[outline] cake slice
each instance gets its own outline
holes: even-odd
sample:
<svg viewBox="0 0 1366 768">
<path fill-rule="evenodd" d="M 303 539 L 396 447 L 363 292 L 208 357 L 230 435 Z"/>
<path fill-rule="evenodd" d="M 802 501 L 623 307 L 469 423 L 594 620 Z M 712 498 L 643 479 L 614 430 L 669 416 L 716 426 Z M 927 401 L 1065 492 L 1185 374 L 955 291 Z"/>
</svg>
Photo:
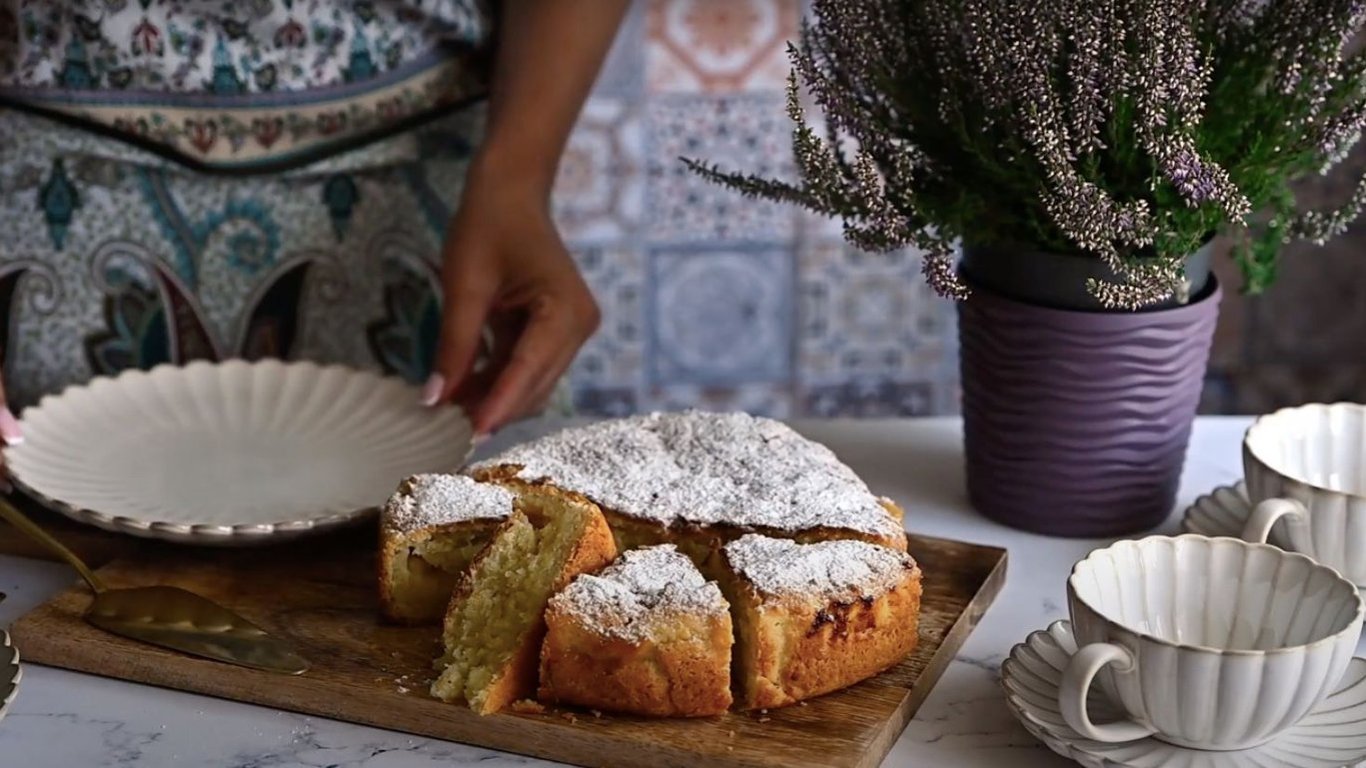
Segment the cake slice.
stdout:
<svg viewBox="0 0 1366 768">
<path fill-rule="evenodd" d="M 517 510 L 504 521 L 458 583 L 445 614 L 443 625 L 444 654 L 437 664 L 440 674 L 431 689 L 432 695 L 446 701 L 465 701 L 479 714 L 492 714 L 518 699 L 535 695 L 538 657 L 545 630 L 545 610 L 548 600 L 578 575 L 600 569 L 617 557 L 612 535 L 598 507 L 570 494 L 532 489 L 518 494 Z"/>
<path fill-rule="evenodd" d="M 706 716 L 724 714 L 731 706 L 730 669 L 733 638 L 729 608 L 717 585 L 705 579 L 690 559 L 668 544 L 628 552 L 598 575 L 581 575 L 550 601 L 546 616 L 547 630 L 541 656 L 539 697 L 544 701 L 656 716 Z"/>
<path fill-rule="evenodd" d="M 917 639 L 922 576 L 914 560 L 904 552 L 858 540 L 836 540 L 805 544 L 750 533 L 723 547 L 717 577 L 731 607 L 736 633 L 733 673 L 738 708 L 764 709 L 784 706 L 857 683 L 896 664 L 914 649 Z"/>
<path fill-rule="evenodd" d="M 379 588 L 381 613 L 391 621 L 410 624 L 439 623 L 459 579 L 502 521 L 514 511 L 514 493 L 497 485 L 479 483 L 460 475 L 422 474 L 406 478 L 383 507 L 380 518 Z"/>
</svg>

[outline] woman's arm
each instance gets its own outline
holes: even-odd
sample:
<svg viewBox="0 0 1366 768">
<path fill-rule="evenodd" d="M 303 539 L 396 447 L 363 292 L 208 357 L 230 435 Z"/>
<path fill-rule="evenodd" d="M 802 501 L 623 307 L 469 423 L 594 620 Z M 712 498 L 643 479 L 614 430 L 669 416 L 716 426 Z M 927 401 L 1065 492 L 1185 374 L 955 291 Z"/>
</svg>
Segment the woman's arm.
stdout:
<svg viewBox="0 0 1366 768">
<path fill-rule="evenodd" d="M 448 231 L 443 258 L 444 318 L 434 372 L 422 395 L 429 405 L 454 397 L 470 410 L 476 434 L 485 434 L 541 405 L 599 322 L 598 308 L 559 237 L 550 213 L 550 195 L 561 153 L 630 0 L 506 0 L 502 7 L 498 50 L 485 141 L 471 164 L 462 201 Z M 499 316 L 520 315 L 521 330 L 492 382 L 468 381 L 483 325 Z"/>
</svg>

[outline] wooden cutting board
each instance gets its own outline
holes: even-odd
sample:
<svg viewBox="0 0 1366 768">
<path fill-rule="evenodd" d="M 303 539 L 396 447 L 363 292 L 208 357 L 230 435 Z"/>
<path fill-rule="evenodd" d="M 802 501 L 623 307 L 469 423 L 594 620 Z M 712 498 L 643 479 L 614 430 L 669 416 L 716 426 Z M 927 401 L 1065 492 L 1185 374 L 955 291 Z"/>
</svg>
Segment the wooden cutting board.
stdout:
<svg viewBox="0 0 1366 768">
<path fill-rule="evenodd" d="M 542 714 L 502 714 L 480 718 L 462 705 L 444 704 L 426 694 L 439 644 L 436 628 L 388 627 L 376 621 L 373 543 L 350 536 L 308 545 L 244 551 L 176 552 L 116 560 L 98 571 L 112 587 L 175 584 L 217 601 L 296 643 L 314 666 L 298 678 L 254 671 L 188 657 L 107 634 L 85 623 L 80 617 L 91 599 L 85 587 L 74 587 L 22 617 L 10 630 L 25 661 L 156 685 L 587 766 L 619 768 L 691 768 L 702 765 L 726 768 L 865 767 L 878 766 L 1005 581 L 1005 550 L 929 537 L 911 536 L 909 549 L 925 571 L 919 648 L 897 667 L 859 685 L 796 706 L 764 713 L 738 713 L 702 720 L 637 718 L 554 709 Z"/>
</svg>

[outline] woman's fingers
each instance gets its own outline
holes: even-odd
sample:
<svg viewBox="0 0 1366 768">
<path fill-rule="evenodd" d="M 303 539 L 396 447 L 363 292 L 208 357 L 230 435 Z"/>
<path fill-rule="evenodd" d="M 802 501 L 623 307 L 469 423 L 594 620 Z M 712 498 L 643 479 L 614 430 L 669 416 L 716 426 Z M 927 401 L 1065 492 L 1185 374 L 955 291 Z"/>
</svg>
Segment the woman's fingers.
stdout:
<svg viewBox="0 0 1366 768">
<path fill-rule="evenodd" d="M 457 389 L 472 367 L 481 344 L 484 322 L 497 293 L 497 276 L 486 271 L 462 268 L 462 264 L 470 264 L 472 260 L 448 259 L 443 274 L 443 318 L 433 371 L 422 391 L 421 400 L 424 405 L 433 405 L 446 399 Z"/>
<path fill-rule="evenodd" d="M 538 405 L 537 398 L 544 398 L 571 363 L 575 352 L 596 326 L 597 310 L 590 297 L 591 313 L 568 304 L 547 302 L 533 312 L 507 363 L 473 416 L 476 434 L 488 434 L 511 420 L 532 410 Z"/>
</svg>

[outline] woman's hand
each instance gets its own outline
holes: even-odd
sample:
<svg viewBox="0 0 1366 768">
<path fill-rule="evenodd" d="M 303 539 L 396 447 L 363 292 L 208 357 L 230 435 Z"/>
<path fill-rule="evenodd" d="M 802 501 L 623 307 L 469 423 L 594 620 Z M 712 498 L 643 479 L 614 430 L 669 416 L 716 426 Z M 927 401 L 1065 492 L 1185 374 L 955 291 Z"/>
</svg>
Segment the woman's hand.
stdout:
<svg viewBox="0 0 1366 768">
<path fill-rule="evenodd" d="M 476 435 L 487 435 L 512 420 L 531 413 L 543 406 L 584 342 L 594 333 L 600 320 L 598 307 L 554 226 L 545 190 L 475 165 L 468 178 L 461 204 L 448 229 L 443 261 L 444 315 L 434 372 L 423 391 L 423 402 L 430 405 L 452 398 L 470 413 Z M 494 350 L 488 367 L 474 372 L 486 323 L 494 332 Z"/>
</svg>

